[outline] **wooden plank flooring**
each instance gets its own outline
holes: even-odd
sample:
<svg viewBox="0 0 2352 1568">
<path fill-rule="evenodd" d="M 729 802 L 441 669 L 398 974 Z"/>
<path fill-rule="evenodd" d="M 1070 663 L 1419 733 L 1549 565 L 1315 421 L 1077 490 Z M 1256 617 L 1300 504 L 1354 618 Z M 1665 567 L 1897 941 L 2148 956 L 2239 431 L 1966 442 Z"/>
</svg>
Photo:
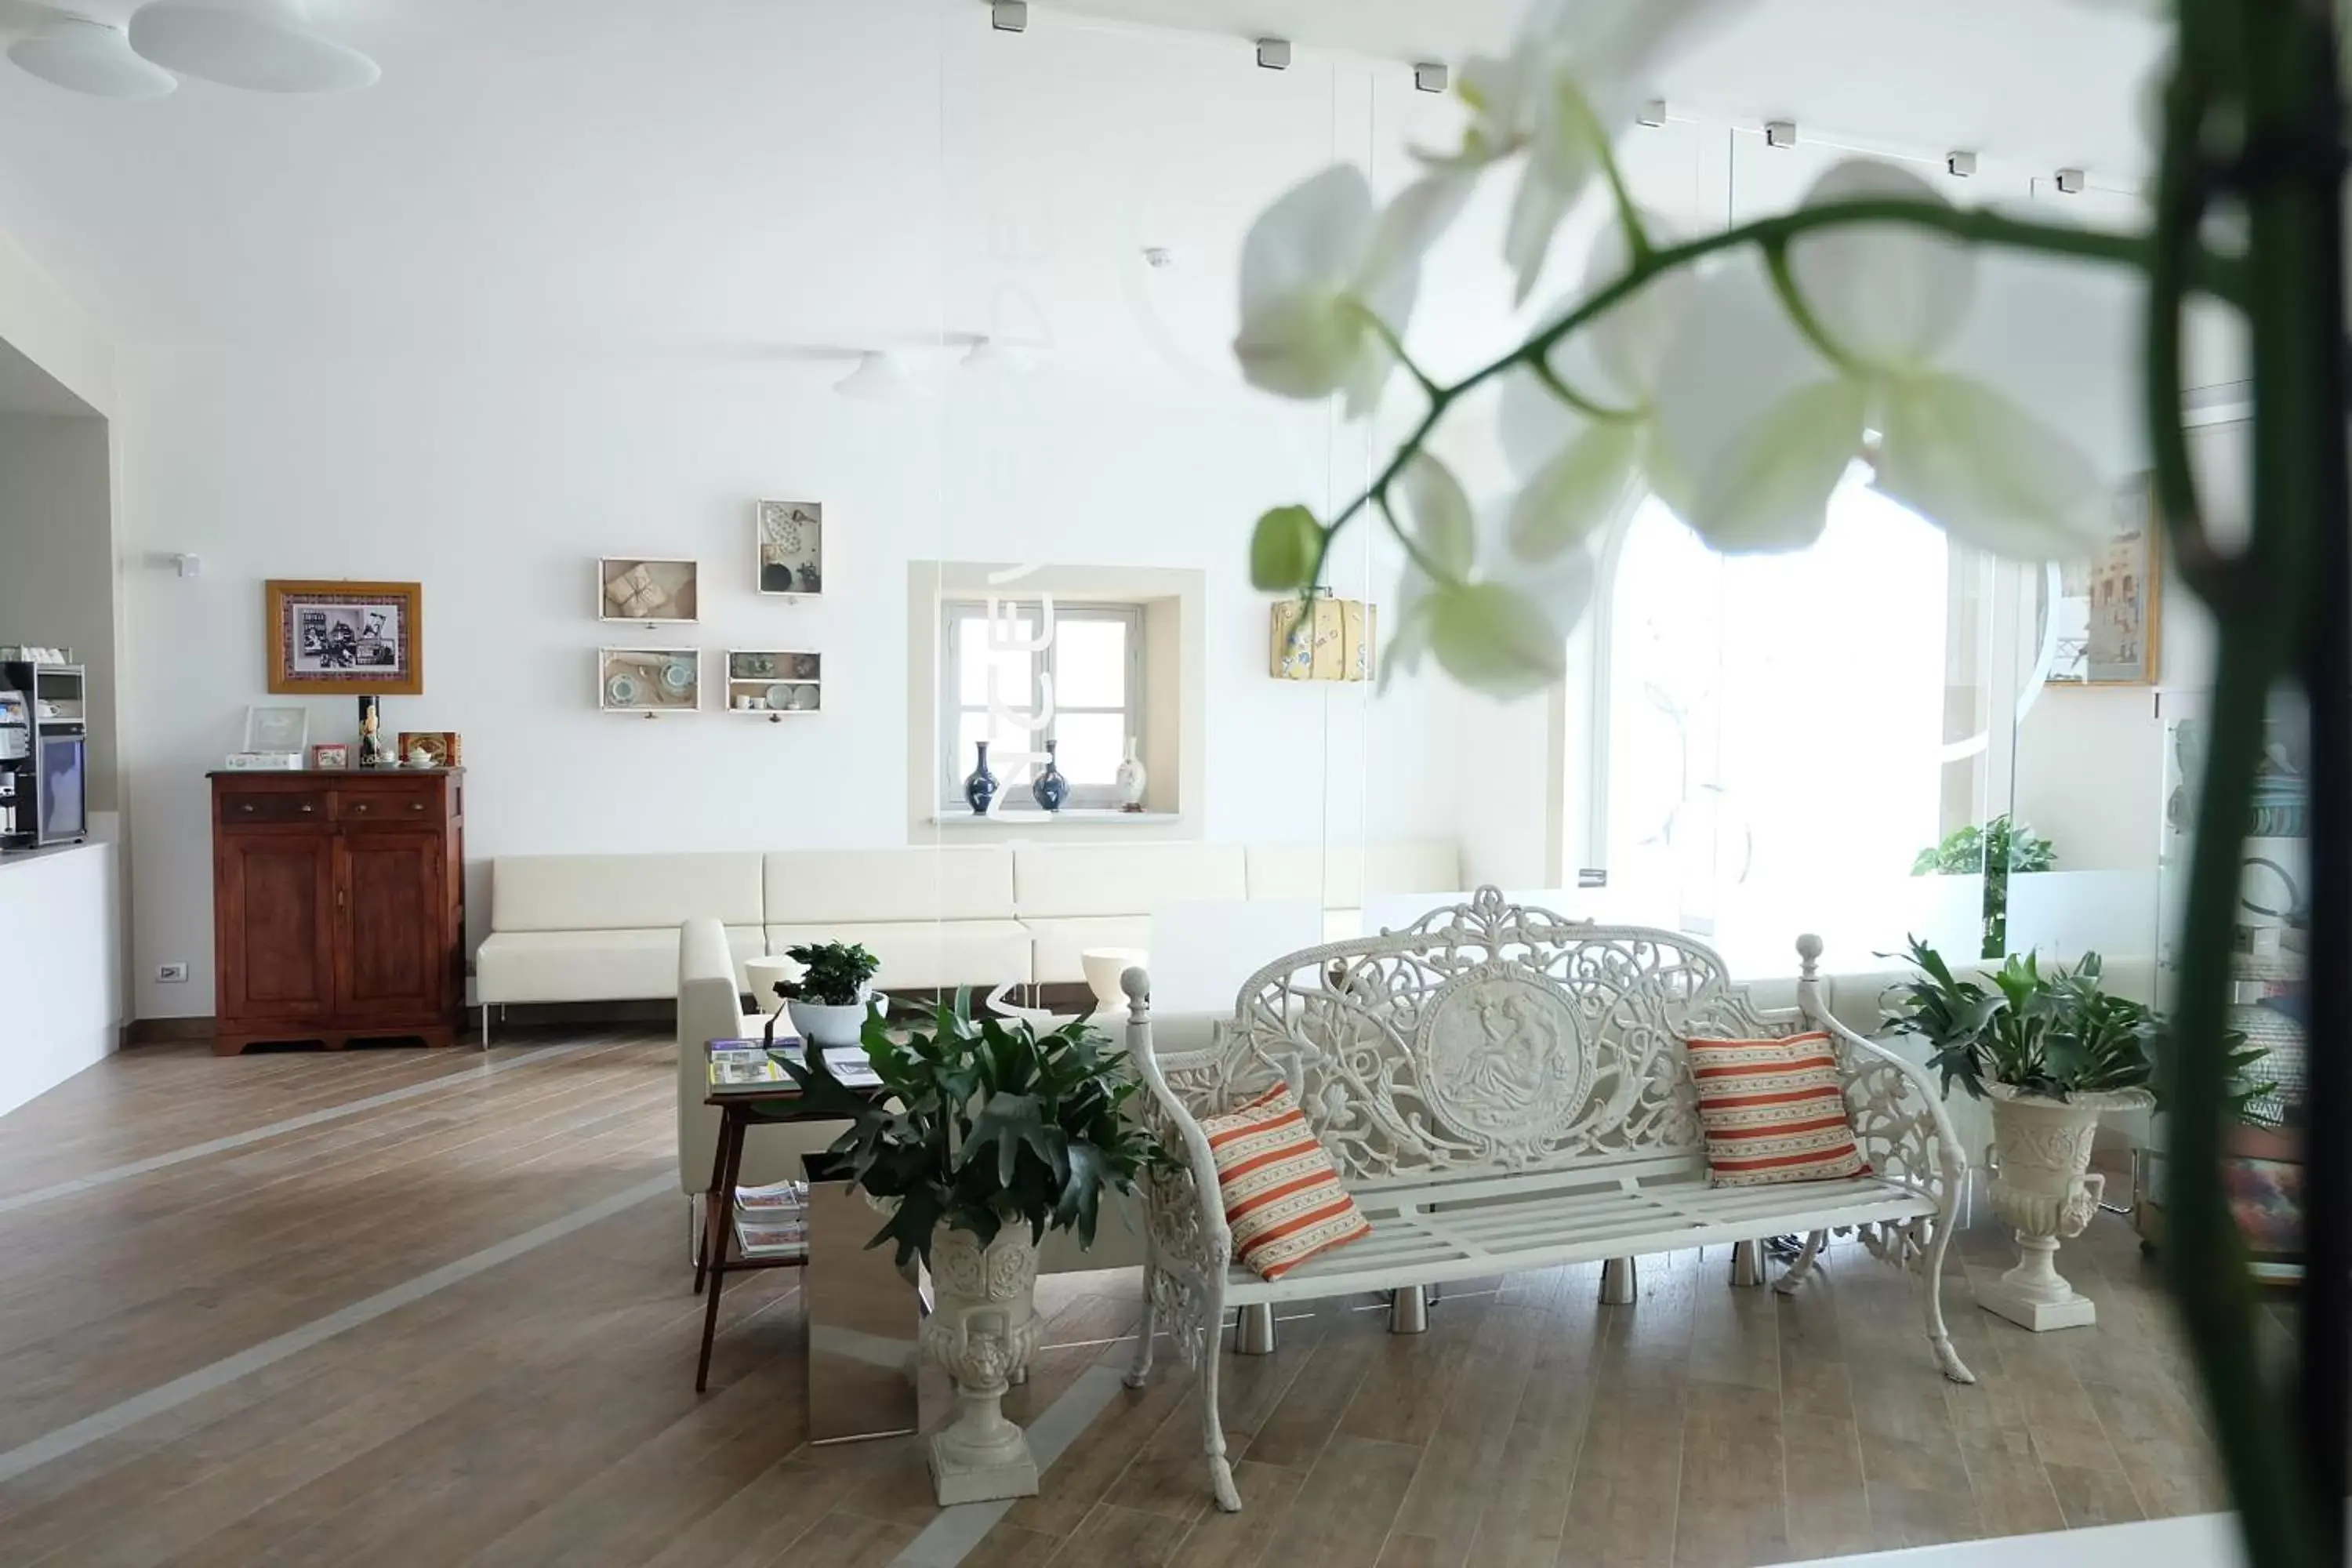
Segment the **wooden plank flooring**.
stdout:
<svg viewBox="0 0 2352 1568">
<path fill-rule="evenodd" d="M 1550 1568 L 1565 1563 L 1741 1564 L 2211 1510 L 2223 1505 L 2182 1353 L 2131 1232 L 2105 1215 L 2060 1261 L 2103 1313 L 2097 1330 L 2032 1337 L 1973 1308 L 1968 1283 L 2014 1256 L 1982 1205 L 1948 1266 L 1947 1310 L 1979 1386 L 1945 1384 L 1925 1352 L 1910 1284 L 1843 1245 L 1798 1297 L 1727 1288 L 1727 1252 L 1644 1258 L 1637 1305 L 1599 1307 L 1597 1268 L 1519 1276 L 1450 1294 L 1423 1337 L 1391 1337 L 1366 1301 L 1329 1303 L 1284 1325 L 1276 1355 L 1222 1360 L 1225 1426 L 1247 1509 L 1226 1516 L 1208 1505 L 1197 1383 L 1164 1347 L 1150 1387 L 1120 1393 L 964 1561 L 972 1564 Z M 938 1517 L 913 1440 L 812 1449 L 803 1441 L 802 1320 L 793 1271 L 745 1276 L 730 1287 L 709 1395 L 691 1392 L 700 1301 L 688 1291 L 683 1199 L 666 1191 L 270 1363 L 230 1377 L 0 1482 L 0 1565 L 488 1564 L 887 1564 Z M 674 1172 L 670 1044 L 639 1031 L 516 1034 L 495 1053 L 393 1051 L 213 1058 L 200 1047 L 151 1047 L 111 1059 L 0 1121 L 0 1457 L 408 1281 Z M 1040 1289 L 1050 1345 L 1009 1407 L 1032 1420 L 1097 1362 L 1131 1354 L 1133 1274 L 1053 1278 Z M 415 1095 L 7 1209 L 6 1200 L 413 1085 Z"/>
</svg>

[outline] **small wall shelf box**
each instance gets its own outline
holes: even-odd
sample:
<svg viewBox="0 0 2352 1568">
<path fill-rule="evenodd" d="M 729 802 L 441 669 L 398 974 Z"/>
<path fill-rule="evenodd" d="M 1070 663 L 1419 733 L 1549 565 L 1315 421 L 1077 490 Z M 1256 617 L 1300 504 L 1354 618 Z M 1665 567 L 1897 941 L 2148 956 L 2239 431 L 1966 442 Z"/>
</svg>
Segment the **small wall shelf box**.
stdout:
<svg viewBox="0 0 2352 1568">
<path fill-rule="evenodd" d="M 730 649 L 728 653 L 725 706 L 732 712 L 779 722 L 788 714 L 814 714 L 823 707 L 823 655 L 809 650 Z"/>
<path fill-rule="evenodd" d="M 599 620 L 609 623 L 653 626 L 691 624 L 699 621 L 698 563 L 692 560 L 649 557 L 602 557 L 597 563 Z"/>
<path fill-rule="evenodd" d="M 598 649 L 598 700 L 601 711 L 651 716 L 697 711 L 700 704 L 700 651 L 691 648 L 604 648 Z"/>
<path fill-rule="evenodd" d="M 755 533 L 757 584 L 761 594 L 782 597 L 818 597 L 824 588 L 824 526 L 822 503 L 761 500 L 757 503 Z"/>
</svg>

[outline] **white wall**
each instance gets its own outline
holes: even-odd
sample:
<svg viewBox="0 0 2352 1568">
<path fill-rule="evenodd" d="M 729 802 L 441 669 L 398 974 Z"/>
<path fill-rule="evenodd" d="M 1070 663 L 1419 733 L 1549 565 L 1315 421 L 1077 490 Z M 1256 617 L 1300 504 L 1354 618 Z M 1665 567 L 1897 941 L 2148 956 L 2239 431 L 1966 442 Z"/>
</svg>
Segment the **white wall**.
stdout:
<svg viewBox="0 0 2352 1568">
<path fill-rule="evenodd" d="M 9 999 L 7 1025 L 0 1030 L 0 1115 L 97 1062 L 115 1048 L 123 1019 L 119 873 L 115 846 L 97 843 L 0 861 L 0 977 Z"/>
<path fill-rule="evenodd" d="M 0 234 L 0 338 L 101 416 L 111 411 L 115 389 L 113 347 L 80 306 L 4 234 Z"/>
<path fill-rule="evenodd" d="M 270 577 L 419 579 L 425 586 L 425 696 L 385 701 L 387 728 L 457 730 L 467 743 L 469 860 L 512 853 L 906 844 L 908 689 L 907 563 L 943 559 L 1194 568 L 1209 580 L 1207 792 L 1193 828 L 1225 841 L 1451 832 L 1453 763 L 1428 738 L 1434 690 L 1302 688 L 1267 675 L 1267 604 L 1245 582 L 1246 538 L 1260 510 L 1295 499 L 1323 506 L 1364 466 L 1362 441 L 1319 407 L 1282 405 L 1241 386 L 1230 359 L 1240 234 L 1276 191 L 1370 134 L 1370 93 L 1344 69 L 1276 78 L 1177 36 L 1044 26 L 1008 48 L 987 37 L 941 43 L 941 123 L 890 127 L 904 184 L 898 231 L 857 239 L 935 262 L 936 282 L 909 292 L 901 324 L 842 322 L 839 342 L 919 342 L 976 329 L 1053 345 L 1031 375 L 990 379 L 955 368 L 961 342 L 920 356 L 942 395 L 929 402 L 870 405 L 831 394 L 847 364 L 753 343 L 604 346 L 633 336 L 625 298 L 596 342 L 482 343 L 460 354 L 383 341 L 364 349 L 145 348 L 123 355 L 127 559 L 200 553 L 201 578 L 137 564 L 124 590 L 132 647 L 124 711 L 141 879 L 132 931 L 140 1016 L 203 1015 L 212 1007 L 210 858 L 204 771 L 236 745 L 246 706 L 265 700 L 261 583 Z M 593 650 L 602 643 L 664 642 L 594 621 L 594 556 L 636 552 L 696 556 L 703 564 L 700 647 L 816 647 L 827 654 L 823 715 L 774 725 L 714 710 L 647 721 L 597 713 Z M 826 504 L 828 593 L 814 604 L 761 599 L 752 592 L 751 503 L 762 496 Z M 1339 592 L 1380 596 L 1391 577 L 1350 556 L 1333 575 Z M 313 741 L 352 734 L 351 699 L 313 700 Z M 155 986 L 156 964 L 185 960 L 192 984 Z M 898 41 L 910 69 L 929 68 L 920 38 Z M 1150 243 L 1179 253 L 1165 272 L 1143 264 Z M 499 243 L 499 216 L 487 215 L 479 243 Z"/>
<path fill-rule="evenodd" d="M 108 422 L 94 416 L 0 415 L 0 642 L 71 647 L 86 667 L 89 736 L 89 805 L 94 812 L 116 812 L 115 559 L 112 538 Z"/>
</svg>

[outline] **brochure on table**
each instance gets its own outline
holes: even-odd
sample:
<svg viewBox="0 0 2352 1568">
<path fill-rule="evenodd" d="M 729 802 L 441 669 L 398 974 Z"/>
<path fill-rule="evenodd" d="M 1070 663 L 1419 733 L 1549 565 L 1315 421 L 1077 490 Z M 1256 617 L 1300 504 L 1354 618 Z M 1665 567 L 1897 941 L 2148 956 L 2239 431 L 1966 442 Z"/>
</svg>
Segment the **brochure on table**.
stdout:
<svg viewBox="0 0 2352 1568">
<path fill-rule="evenodd" d="M 750 1039 L 723 1039 L 709 1041 L 710 1089 L 716 1093 L 758 1091 L 791 1082 L 782 1062 L 804 1063 L 805 1045 L 799 1038 L 780 1038 L 772 1046 Z M 879 1088 L 881 1081 L 862 1047 L 827 1047 L 823 1052 L 824 1064 L 841 1083 L 852 1089 Z"/>
</svg>

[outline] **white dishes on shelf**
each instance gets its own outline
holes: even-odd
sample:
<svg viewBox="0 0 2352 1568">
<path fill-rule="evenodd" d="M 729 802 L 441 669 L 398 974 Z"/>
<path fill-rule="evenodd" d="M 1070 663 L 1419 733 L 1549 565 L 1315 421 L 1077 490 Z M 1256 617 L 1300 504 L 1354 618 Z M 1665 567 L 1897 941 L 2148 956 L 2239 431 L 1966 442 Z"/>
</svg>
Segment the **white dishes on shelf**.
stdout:
<svg viewBox="0 0 2352 1568">
<path fill-rule="evenodd" d="M 700 702 L 699 654 L 696 649 L 604 647 L 598 650 L 599 707 L 603 711 L 645 715 L 696 711 Z"/>
</svg>

